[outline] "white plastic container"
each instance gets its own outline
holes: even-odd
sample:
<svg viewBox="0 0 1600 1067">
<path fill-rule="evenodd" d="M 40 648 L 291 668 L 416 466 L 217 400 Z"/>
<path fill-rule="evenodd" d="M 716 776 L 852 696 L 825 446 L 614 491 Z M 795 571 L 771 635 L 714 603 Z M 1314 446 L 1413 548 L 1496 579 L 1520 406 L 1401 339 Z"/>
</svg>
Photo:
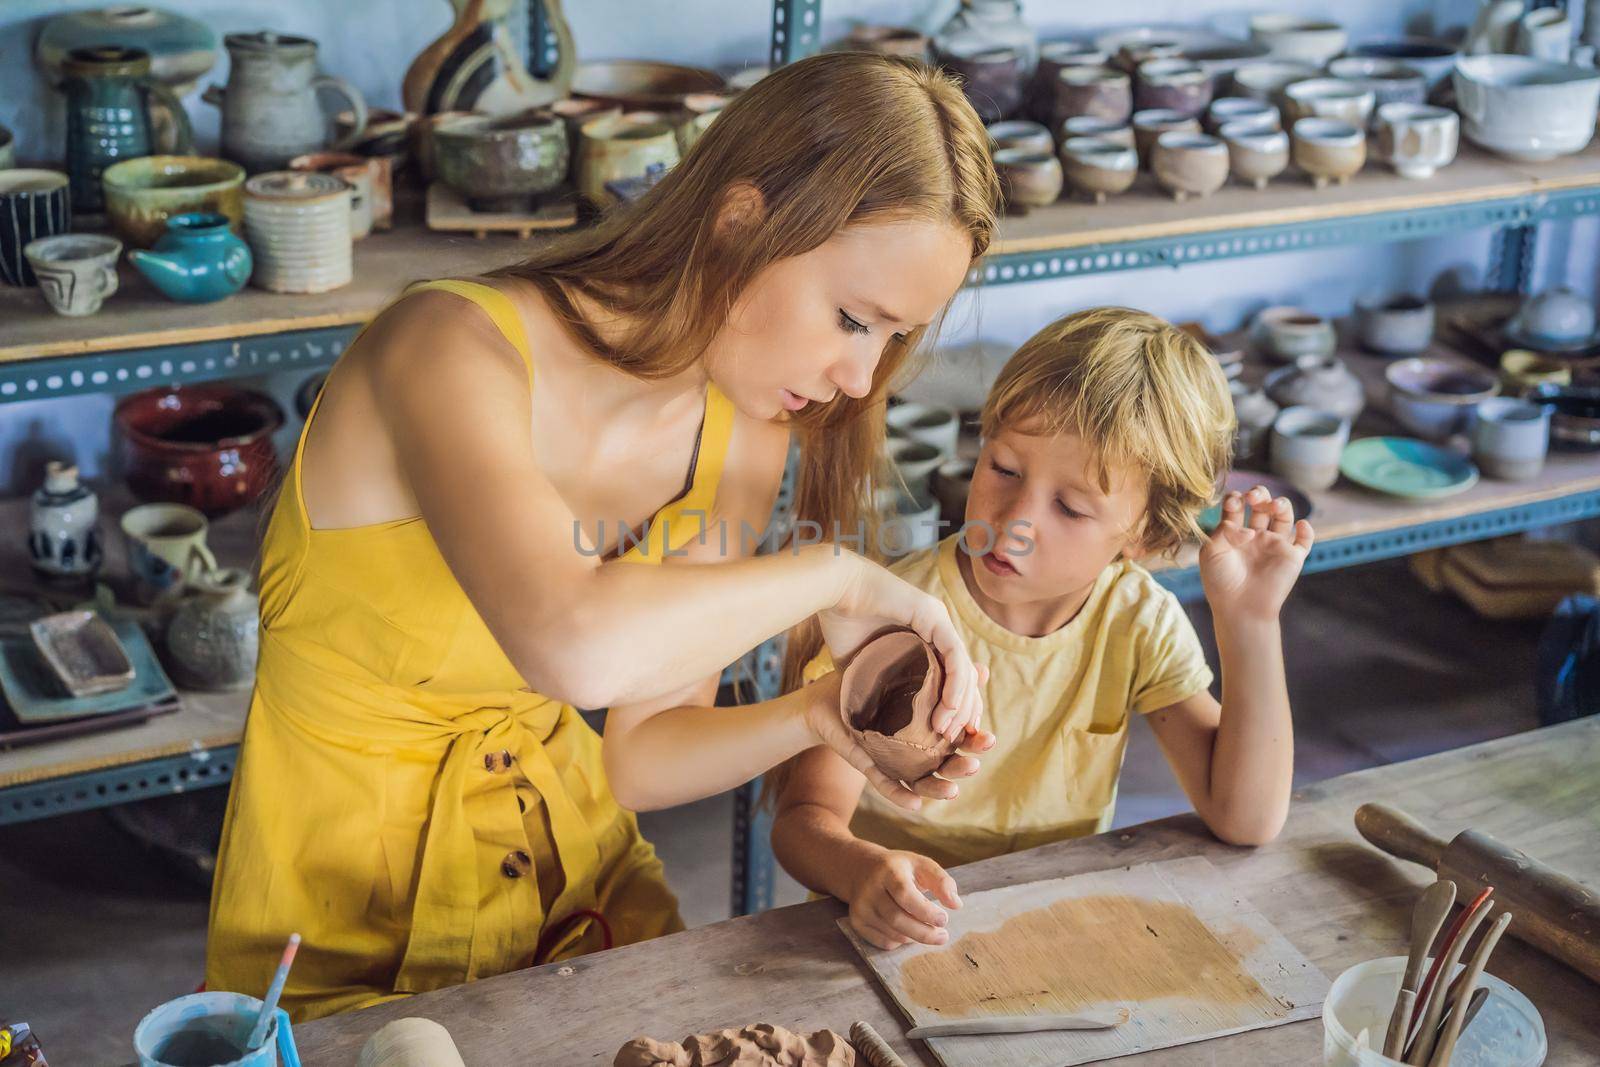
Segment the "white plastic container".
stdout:
<svg viewBox="0 0 1600 1067">
<path fill-rule="evenodd" d="M 1399 1061 L 1382 1055 L 1381 1050 L 1407 958 L 1401 955 L 1366 961 L 1345 971 L 1333 984 L 1323 1005 L 1324 1038 L 1323 1061 L 1325 1067 L 1404 1067 Z M 1543 1022 L 1530 1000 L 1507 983 L 1485 971 L 1480 980 L 1490 993 L 1472 1024 L 1461 1032 L 1451 1060 L 1451 1067 L 1540 1067 L 1548 1051 Z M 1358 1050 L 1356 1037 L 1364 1027 L 1368 1032 L 1368 1047 Z M 1450 977 L 1462 971 L 1459 963 Z"/>
</svg>

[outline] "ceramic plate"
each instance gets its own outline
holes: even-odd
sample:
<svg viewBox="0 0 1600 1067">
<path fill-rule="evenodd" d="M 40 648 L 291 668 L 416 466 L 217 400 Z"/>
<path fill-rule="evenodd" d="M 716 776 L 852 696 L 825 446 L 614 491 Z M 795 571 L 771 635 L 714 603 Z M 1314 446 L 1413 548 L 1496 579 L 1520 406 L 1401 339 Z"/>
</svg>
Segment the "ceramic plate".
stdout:
<svg viewBox="0 0 1600 1067">
<path fill-rule="evenodd" d="M 1479 476 L 1477 467 L 1459 454 L 1416 439 L 1397 437 L 1374 437 L 1352 441 L 1345 448 L 1340 465 L 1341 473 L 1353 482 L 1382 493 L 1408 498 L 1435 498 L 1462 492 L 1476 484 Z"/>
<path fill-rule="evenodd" d="M 174 687 L 157 661 L 153 648 L 136 620 L 124 616 L 107 619 L 134 667 L 136 679 L 124 689 L 102 695 L 76 698 L 67 696 L 28 637 L 0 639 L 0 691 L 18 721 L 24 726 L 106 714 L 158 703 L 174 696 Z"/>
<path fill-rule="evenodd" d="M 1224 482 L 1223 492 L 1246 492 L 1258 484 L 1266 487 L 1275 499 L 1280 496 L 1290 499 L 1296 520 L 1309 517 L 1313 510 L 1313 506 L 1305 494 L 1283 479 L 1273 474 L 1243 469 L 1230 471 Z M 1219 504 L 1201 512 L 1197 520 L 1202 529 L 1208 534 L 1214 531 L 1221 520 L 1221 508 Z M 1247 521 L 1251 510 L 1247 507 L 1245 511 L 1245 517 Z"/>
</svg>

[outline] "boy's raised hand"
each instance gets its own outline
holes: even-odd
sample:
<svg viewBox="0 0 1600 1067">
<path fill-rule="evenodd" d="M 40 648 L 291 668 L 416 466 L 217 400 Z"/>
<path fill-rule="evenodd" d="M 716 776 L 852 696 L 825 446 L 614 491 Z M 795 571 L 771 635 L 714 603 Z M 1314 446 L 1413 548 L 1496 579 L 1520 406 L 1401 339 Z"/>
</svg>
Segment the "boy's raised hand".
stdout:
<svg viewBox="0 0 1600 1067">
<path fill-rule="evenodd" d="M 860 937 L 879 948 L 895 949 L 913 941 L 930 945 L 944 945 L 948 940 L 946 908 L 960 908 L 961 904 L 954 879 L 930 858 L 909 851 L 885 851 L 857 880 L 849 902 L 849 921 Z M 924 891 L 934 894 L 938 903 L 925 897 Z"/>
<path fill-rule="evenodd" d="M 1288 498 L 1273 499 L 1266 487 L 1257 485 L 1246 493 L 1228 492 L 1222 503 L 1222 519 L 1210 538 L 1202 544 L 1199 563 L 1204 594 L 1214 613 L 1241 617 L 1276 618 L 1306 559 L 1314 538 L 1311 524 L 1303 518 L 1296 521 Z M 1251 512 L 1248 524 L 1243 520 L 1246 503 Z"/>
</svg>

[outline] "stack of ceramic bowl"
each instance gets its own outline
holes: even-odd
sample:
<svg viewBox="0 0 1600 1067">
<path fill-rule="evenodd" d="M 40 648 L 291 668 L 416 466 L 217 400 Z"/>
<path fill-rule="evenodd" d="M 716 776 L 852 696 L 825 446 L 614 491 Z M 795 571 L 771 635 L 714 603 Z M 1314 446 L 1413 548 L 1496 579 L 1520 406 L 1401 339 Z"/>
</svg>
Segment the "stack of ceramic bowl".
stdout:
<svg viewBox="0 0 1600 1067">
<path fill-rule="evenodd" d="M 1468 428 L 1477 405 L 1499 393 L 1500 383 L 1495 375 L 1482 369 L 1435 358 L 1408 358 L 1389 365 L 1384 372 L 1391 389 L 1390 408 L 1396 419 L 1409 430 L 1425 438 L 1443 440 Z"/>
<path fill-rule="evenodd" d="M 258 175 L 246 181 L 244 210 L 246 237 L 255 255 L 253 281 L 257 286 L 277 292 L 310 293 L 329 291 L 349 283 L 352 276 L 351 187 L 333 175 L 310 172 L 277 171 Z"/>
</svg>

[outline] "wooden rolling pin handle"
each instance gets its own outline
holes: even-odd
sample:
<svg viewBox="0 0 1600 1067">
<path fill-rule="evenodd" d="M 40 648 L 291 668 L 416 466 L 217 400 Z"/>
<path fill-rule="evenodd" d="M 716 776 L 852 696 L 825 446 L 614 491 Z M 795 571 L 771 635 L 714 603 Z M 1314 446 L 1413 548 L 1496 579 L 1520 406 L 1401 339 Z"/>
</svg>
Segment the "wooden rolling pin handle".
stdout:
<svg viewBox="0 0 1600 1067">
<path fill-rule="evenodd" d="M 1374 803 L 1360 805 L 1355 814 L 1355 824 L 1361 835 L 1375 847 L 1398 858 L 1423 865 L 1431 870 L 1436 870 L 1449 843 L 1434 834 L 1422 824 L 1408 815 L 1386 805 Z"/>
<path fill-rule="evenodd" d="M 871 1025 L 862 1020 L 853 1024 L 850 1031 L 850 1038 L 857 1052 L 869 1067 L 908 1067 L 905 1063 L 882 1038 Z"/>
</svg>

